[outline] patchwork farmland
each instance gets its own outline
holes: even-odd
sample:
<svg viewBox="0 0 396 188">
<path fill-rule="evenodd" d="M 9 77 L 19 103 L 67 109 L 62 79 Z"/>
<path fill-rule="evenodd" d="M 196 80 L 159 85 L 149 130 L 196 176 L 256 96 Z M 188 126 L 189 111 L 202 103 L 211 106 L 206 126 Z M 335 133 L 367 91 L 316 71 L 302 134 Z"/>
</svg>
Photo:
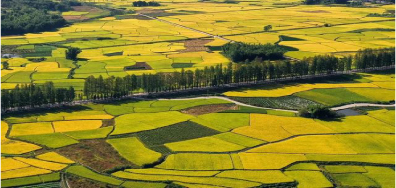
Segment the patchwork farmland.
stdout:
<svg viewBox="0 0 396 188">
<path fill-rule="evenodd" d="M 33 26 L 17 30 L 6 24 L 2 25 L 1 45 L 2 55 L 1 86 L 2 94 L 1 141 L 1 187 L 127 187 L 161 187 L 165 188 L 180 187 L 202 188 L 229 187 L 395 187 L 395 82 L 394 61 L 395 33 L 394 2 L 340 2 L 280 0 L 258 1 L 218 0 L 200 1 L 160 0 L 155 2 L 112 0 L 96 0 L 62 1 L 36 0 L 45 3 L 68 3 L 43 11 L 28 0 L 41 14 L 49 14 L 52 20 L 65 19 L 64 23 L 54 28 L 31 32 Z M 2 3 L 3 15 L 9 15 L 18 6 L 24 7 Z M 21 0 L 8 0 L 15 3 Z"/>
<path fill-rule="evenodd" d="M 2 187 L 8 187 L 38 184 L 45 187 L 57 182 L 67 182 L 70 187 L 98 187 L 102 186 L 119 187 L 165 187 L 170 186 L 197 187 L 210 187 L 311 186 L 313 180 L 318 187 L 349 186 L 361 186 L 388 187 L 394 185 L 394 135 L 395 113 L 393 107 L 362 107 L 354 108 L 358 115 L 346 116 L 334 121 L 297 117 L 297 112 L 241 106 L 229 101 L 216 98 L 202 98 L 190 99 L 130 100 L 107 104 L 91 104 L 63 109 L 3 116 L 2 124 Z M 395 90 L 378 87 L 375 83 L 394 83 L 394 73 L 382 72 L 373 73 L 362 73 L 348 80 L 344 78 L 339 82 L 301 84 L 302 91 L 295 91 L 296 84 L 279 86 L 283 89 L 259 88 L 224 93 L 228 95 L 239 95 L 242 91 L 250 100 L 244 100 L 245 96 L 238 96 L 238 100 L 251 103 L 258 106 L 266 104 L 254 101 L 270 101 L 271 96 L 279 105 L 277 109 L 291 104 L 283 97 L 306 97 L 295 94 L 325 90 L 336 90 L 331 95 L 336 98 L 318 100 L 307 97 L 307 100 L 329 106 L 343 103 L 341 89 L 356 93 L 347 99 L 359 101 L 363 97 L 373 103 L 395 98 L 381 98 L 362 94 L 352 89 L 383 89 L 390 92 Z"/>
<path fill-rule="evenodd" d="M 137 13 L 94 19 L 90 21 L 78 22 L 53 32 L 29 33 L 22 36 L 2 36 L 3 53 L 15 54 L 18 58 L 7 59 L 3 57 L 2 62 L 7 61 L 10 69 L 1 71 L 2 81 L 2 89 L 12 89 L 19 83 L 30 83 L 41 84 L 47 81 L 51 81 L 58 87 L 67 87 L 72 86 L 81 91 L 84 79 L 92 75 L 96 77 L 100 75 L 105 78 L 111 76 L 120 77 L 133 74 L 137 75 L 160 72 L 171 72 L 183 69 L 188 70 L 221 64 L 225 65 L 231 61 L 223 56 L 219 47 L 232 40 L 233 41 L 258 44 L 275 43 L 291 47 L 293 50 L 286 52 L 287 56 L 299 59 L 320 54 L 333 54 L 341 57 L 365 48 L 394 47 L 394 18 L 384 17 L 368 17 L 369 13 L 382 13 L 394 10 L 393 5 L 374 5 L 363 8 L 338 7 L 315 5 L 298 5 L 297 1 L 285 2 L 259 1 L 254 3 L 242 2 L 234 4 L 211 2 L 205 2 L 205 8 L 198 2 L 183 2 L 173 3 L 164 1 L 162 6 L 146 8 L 142 7 L 133 7 L 131 3 L 120 1 L 114 1 L 108 6 L 130 10 Z M 78 55 L 79 61 L 74 62 L 65 58 L 65 50 L 69 47 L 78 47 L 83 51 Z M 89 17 L 87 11 L 81 8 L 75 8 L 76 10 L 62 13 L 65 15 L 75 15 Z M 146 66 L 139 66 L 134 70 L 126 68 L 143 61 Z M 273 25 L 272 32 L 266 32 L 262 30 L 264 25 Z M 147 18 L 138 14 L 153 16 L 163 21 Z M 38 57 L 43 57 L 43 61 L 38 64 L 33 60 Z M 106 1 L 96 1 L 98 5 L 106 4 Z M 202 32 L 217 36 L 223 38 L 214 38 Z M 329 23 L 332 27 L 323 27 Z M 168 21 L 177 25 L 173 25 L 164 21 Z M 204 39 L 207 42 L 198 42 Z M 191 41 L 197 41 L 194 45 Z"/>
</svg>

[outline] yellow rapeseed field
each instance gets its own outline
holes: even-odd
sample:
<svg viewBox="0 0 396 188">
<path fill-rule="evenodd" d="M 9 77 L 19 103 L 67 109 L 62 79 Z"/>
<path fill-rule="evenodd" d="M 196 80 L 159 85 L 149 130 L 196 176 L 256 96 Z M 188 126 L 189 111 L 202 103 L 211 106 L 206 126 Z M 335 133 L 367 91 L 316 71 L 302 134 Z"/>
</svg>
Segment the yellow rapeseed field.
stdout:
<svg viewBox="0 0 396 188">
<path fill-rule="evenodd" d="M 113 116 L 105 114 L 100 114 L 96 115 L 66 115 L 64 116 L 65 120 L 84 120 L 101 119 L 112 119 L 113 117 Z"/>
<path fill-rule="evenodd" d="M 5 121 L 1 121 L 1 147 L 2 153 L 9 154 L 20 154 L 25 153 L 36 150 L 41 148 L 41 147 L 36 145 L 20 141 L 12 140 L 9 139 L 5 137 L 8 130 L 8 125 Z"/>
<path fill-rule="evenodd" d="M 250 126 L 246 126 L 237 128 L 233 130 L 233 132 L 251 137 L 256 138 L 267 141 L 274 141 L 290 137 L 294 135 L 312 133 L 310 134 L 319 133 L 330 133 L 334 132 L 333 130 L 316 122 L 311 119 L 304 118 L 298 117 L 287 117 L 271 115 L 263 114 L 250 114 Z"/>
<path fill-rule="evenodd" d="M 47 153 L 46 153 L 36 156 L 36 158 L 47 161 L 51 161 L 54 162 L 70 164 L 74 163 L 75 162 L 55 152 L 49 152 Z"/>
<path fill-rule="evenodd" d="M 382 110 L 368 111 L 368 116 L 369 116 L 382 121 L 387 123 L 392 126 L 395 125 L 395 110 L 391 110 L 381 109 Z"/>
<path fill-rule="evenodd" d="M 55 132 L 65 132 L 83 130 L 89 130 L 101 128 L 102 122 L 101 120 L 77 120 L 75 121 L 57 121 L 53 122 Z"/>
<path fill-rule="evenodd" d="M 156 167 L 164 169 L 185 170 L 218 170 L 233 169 L 233 164 L 231 159 L 228 154 L 218 154 L 196 153 L 179 153 L 177 154 L 172 154 L 168 156 L 164 162 Z"/>
<path fill-rule="evenodd" d="M 31 166 L 27 164 L 17 160 L 10 158 L 1 158 L 1 171 L 5 171 L 17 169 L 26 167 Z"/>
<path fill-rule="evenodd" d="M 334 135 L 313 135 L 311 136 L 303 136 L 294 138 L 277 143 L 265 145 L 254 149 L 248 150 L 248 152 L 259 153 L 294 153 L 299 154 L 312 153 L 335 154 L 356 154 L 358 153 L 347 145 L 352 143 L 347 143 L 340 141 L 338 137 Z"/>
<path fill-rule="evenodd" d="M 348 90 L 370 99 L 374 101 L 381 101 L 388 102 L 393 100 L 394 102 L 395 98 L 395 90 L 391 89 L 373 88 L 348 88 Z"/>
<path fill-rule="evenodd" d="M 61 170 L 68 166 L 67 165 L 58 163 L 45 161 L 31 158 L 15 157 L 14 158 L 14 159 L 30 165 L 33 166 L 44 169 L 53 170 L 57 171 L 60 170 Z"/>
<path fill-rule="evenodd" d="M 213 176 L 220 172 L 221 171 L 184 171 L 172 170 L 160 169 L 156 169 L 152 168 L 154 169 L 126 169 L 125 171 L 133 173 L 142 174 L 147 174 L 166 175 L 172 175 L 191 176 L 199 176 L 197 177 L 203 176 L 201 177 L 209 176 Z"/>
<path fill-rule="evenodd" d="M 216 175 L 216 177 L 221 177 L 237 179 L 259 182 L 265 184 L 280 183 L 291 182 L 295 181 L 293 179 L 286 176 L 280 171 L 278 170 L 258 171 L 255 171 L 233 170 L 231 171 L 226 171 L 219 173 L 221 174 Z"/>
<path fill-rule="evenodd" d="M 1 83 L 1 89 L 14 89 L 16 87 L 17 83 Z"/>
<path fill-rule="evenodd" d="M 51 122 L 40 122 L 36 123 L 31 123 L 15 124 L 12 126 L 12 130 L 10 136 L 14 136 L 31 135 L 43 134 L 52 133 L 54 132 Z"/>
<path fill-rule="evenodd" d="M 376 85 L 381 88 L 388 89 L 396 90 L 395 89 L 395 82 L 372 82 L 372 84 Z"/>
<path fill-rule="evenodd" d="M 173 151 L 191 151 L 210 152 L 217 152 L 234 151 L 242 149 L 246 147 L 239 145 L 235 144 L 212 137 L 203 137 L 205 138 L 200 138 L 184 141 L 169 143 L 168 143 L 164 145 Z"/>
<path fill-rule="evenodd" d="M 242 162 L 244 169 L 255 170 L 259 170 L 280 169 L 298 161 L 304 161 L 308 159 L 302 154 L 285 154 L 263 153 L 239 153 L 240 158 Z"/>
<path fill-rule="evenodd" d="M 6 171 L 1 173 L 1 178 L 2 180 L 14 178 L 30 176 L 44 174 L 52 173 L 50 172 L 52 171 L 40 168 L 32 167 L 25 167 L 27 168 L 23 168 L 12 170 Z"/>
<path fill-rule="evenodd" d="M 1 152 L 5 154 L 21 154 L 41 149 L 41 147 L 36 145 L 20 141 L 10 140 L 8 139 L 5 141 L 2 140 L 1 147 Z"/>
</svg>

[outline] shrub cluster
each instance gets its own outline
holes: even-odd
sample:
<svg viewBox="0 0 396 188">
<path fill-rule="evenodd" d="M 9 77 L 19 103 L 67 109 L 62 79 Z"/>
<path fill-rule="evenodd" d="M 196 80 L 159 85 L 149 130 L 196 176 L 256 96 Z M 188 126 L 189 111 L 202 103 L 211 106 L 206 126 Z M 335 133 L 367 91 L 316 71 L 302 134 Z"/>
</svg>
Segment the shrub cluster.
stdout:
<svg viewBox="0 0 396 188">
<path fill-rule="evenodd" d="M 366 16 L 368 17 L 389 17 L 394 18 L 395 16 L 394 12 L 393 14 L 391 13 L 381 13 L 383 14 L 375 13 L 371 13 Z"/>
<path fill-rule="evenodd" d="M 133 6 L 135 7 L 139 7 L 154 6 L 160 6 L 160 3 L 152 1 L 148 2 L 144 1 L 135 1 L 134 3 L 133 1 Z"/>
<path fill-rule="evenodd" d="M 286 51 L 283 47 L 276 45 L 275 45 L 268 43 L 263 45 L 263 44 L 254 45 L 256 44 L 235 43 L 228 43 L 222 47 L 223 53 L 234 62 L 251 61 L 257 58 L 261 58 L 263 60 L 274 60 L 283 59 L 283 56 Z"/>
<path fill-rule="evenodd" d="M 340 115 L 335 112 L 327 107 L 322 106 L 318 105 L 311 105 L 307 107 L 300 109 L 298 115 L 299 113 L 299 116 L 308 118 L 325 119 L 332 119 L 340 117 Z"/>
<path fill-rule="evenodd" d="M 65 55 L 66 59 L 75 60 L 77 60 L 77 56 L 80 52 L 81 54 L 81 49 L 73 47 L 69 47 L 65 52 Z"/>
</svg>

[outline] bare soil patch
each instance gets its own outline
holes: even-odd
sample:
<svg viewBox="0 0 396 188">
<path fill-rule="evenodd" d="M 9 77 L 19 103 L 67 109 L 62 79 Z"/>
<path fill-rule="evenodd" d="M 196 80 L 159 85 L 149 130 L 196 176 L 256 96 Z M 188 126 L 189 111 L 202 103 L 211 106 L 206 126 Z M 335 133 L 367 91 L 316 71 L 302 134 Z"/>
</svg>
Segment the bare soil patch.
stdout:
<svg viewBox="0 0 396 188">
<path fill-rule="evenodd" d="M 83 20 L 85 20 L 89 19 L 88 17 L 81 15 L 63 15 L 62 17 L 67 21 Z"/>
<path fill-rule="evenodd" d="M 239 107 L 235 104 L 212 104 L 214 105 L 209 105 L 197 106 L 180 111 L 187 114 L 196 115 L 194 116 L 200 115 L 219 112 L 227 110 L 237 110 L 237 107 Z"/>
<path fill-rule="evenodd" d="M 111 185 L 96 181 L 91 180 L 84 178 L 79 177 L 74 175 L 67 175 L 66 180 L 71 188 L 77 187 L 86 188 L 116 188 L 116 186 Z"/>
<path fill-rule="evenodd" d="M 184 15 L 184 13 L 176 13 L 166 12 L 165 10 L 157 9 L 146 8 L 142 9 L 135 12 L 143 14 L 153 17 L 158 17 L 171 16 L 180 15 Z"/>
<path fill-rule="evenodd" d="M 100 127 L 104 127 L 113 126 L 115 125 L 115 120 L 113 119 L 105 119 L 103 120 L 102 121 L 102 126 Z"/>
<path fill-rule="evenodd" d="M 87 14 L 94 13 L 102 12 L 103 10 L 96 7 L 88 6 L 72 6 L 72 8 L 74 11 L 83 12 L 90 12 Z M 90 19 L 89 17 L 82 15 L 64 15 L 63 18 L 68 21 L 78 21 Z"/>
<path fill-rule="evenodd" d="M 96 140 L 84 140 L 80 141 L 80 143 L 60 148 L 55 150 L 57 152 L 85 166 L 87 166 L 99 172 L 103 172 L 115 169 L 115 168 L 134 167 L 138 166 L 134 164 L 121 157 L 117 151 L 109 144 L 103 139 L 98 139 Z"/>
<path fill-rule="evenodd" d="M 192 40 L 187 40 L 184 42 L 184 46 L 186 49 L 179 51 L 182 52 L 192 52 L 205 51 L 209 51 L 209 48 L 204 45 L 214 40 L 212 39 L 194 39 Z"/>
<path fill-rule="evenodd" d="M 131 66 L 127 66 L 123 69 L 126 70 L 152 70 L 152 67 L 145 62 L 136 62 L 136 64 Z"/>
<path fill-rule="evenodd" d="M 88 6 L 72 6 L 72 7 L 74 11 L 85 12 L 101 12 L 102 10 L 96 7 Z"/>
</svg>

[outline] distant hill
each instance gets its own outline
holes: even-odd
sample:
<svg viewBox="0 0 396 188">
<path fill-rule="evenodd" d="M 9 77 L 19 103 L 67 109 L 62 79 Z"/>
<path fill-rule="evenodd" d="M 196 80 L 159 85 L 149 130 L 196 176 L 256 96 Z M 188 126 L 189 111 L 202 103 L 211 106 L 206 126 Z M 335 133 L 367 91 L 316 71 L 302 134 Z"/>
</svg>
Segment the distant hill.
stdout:
<svg viewBox="0 0 396 188">
<path fill-rule="evenodd" d="M 27 33 L 32 32 L 38 32 L 50 30 L 64 26 L 68 22 L 58 13 L 60 12 L 67 11 L 71 10 L 71 6 L 81 5 L 79 2 L 69 1 L 55 2 L 48 0 L 5 0 L 1 2 L 2 11 L 1 22 L 2 20 L 1 27 L 2 35 L 14 35 Z"/>
</svg>

